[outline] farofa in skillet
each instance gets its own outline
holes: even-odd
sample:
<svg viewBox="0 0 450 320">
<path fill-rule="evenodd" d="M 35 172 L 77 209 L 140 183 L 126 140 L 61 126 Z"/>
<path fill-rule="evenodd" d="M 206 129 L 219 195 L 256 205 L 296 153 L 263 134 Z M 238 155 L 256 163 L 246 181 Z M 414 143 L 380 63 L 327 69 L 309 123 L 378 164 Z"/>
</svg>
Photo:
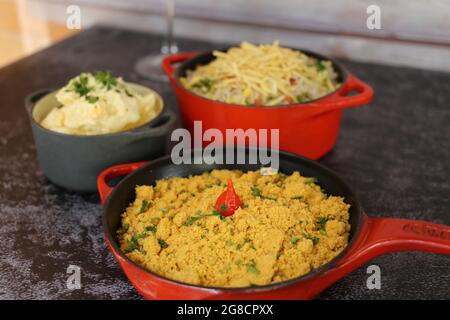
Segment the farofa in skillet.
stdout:
<svg viewBox="0 0 450 320">
<path fill-rule="evenodd" d="M 314 179 L 301 176 L 297 171 L 288 177 L 281 173 L 265 177 L 258 171 L 247 172 L 224 170 L 214 170 L 203 174 L 186 178 L 175 177 L 157 181 L 155 186 L 136 186 L 136 199 L 122 215 L 122 228 L 118 232 L 120 247 L 130 259 L 155 273 L 168 278 L 191 284 L 219 287 L 242 287 L 275 283 L 303 275 L 328 262 L 338 255 L 347 245 L 350 228 L 349 219 L 349 205 L 340 197 L 328 196 L 314 183 Z M 225 189 L 226 181 L 231 178 L 238 195 L 244 204 L 230 217 L 224 217 L 214 209 L 215 200 Z"/>
</svg>

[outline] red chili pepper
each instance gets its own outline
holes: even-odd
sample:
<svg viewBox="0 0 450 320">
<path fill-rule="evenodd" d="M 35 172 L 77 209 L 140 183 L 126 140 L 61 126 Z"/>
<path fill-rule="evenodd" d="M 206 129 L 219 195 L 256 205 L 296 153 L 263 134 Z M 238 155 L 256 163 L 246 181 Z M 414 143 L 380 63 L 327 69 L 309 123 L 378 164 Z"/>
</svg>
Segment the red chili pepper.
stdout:
<svg viewBox="0 0 450 320">
<path fill-rule="evenodd" d="M 230 178 L 227 183 L 227 188 L 218 198 L 215 205 L 216 210 L 221 213 L 225 217 L 233 215 L 236 210 L 243 204 L 239 197 L 236 193 L 234 189 L 233 184 Z"/>
</svg>

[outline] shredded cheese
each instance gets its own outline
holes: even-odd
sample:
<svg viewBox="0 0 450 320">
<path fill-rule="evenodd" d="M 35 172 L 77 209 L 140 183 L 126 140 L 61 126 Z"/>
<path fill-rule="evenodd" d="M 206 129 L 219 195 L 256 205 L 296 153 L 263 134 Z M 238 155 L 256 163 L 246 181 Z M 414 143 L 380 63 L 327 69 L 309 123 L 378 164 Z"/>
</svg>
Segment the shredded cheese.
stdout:
<svg viewBox="0 0 450 320">
<path fill-rule="evenodd" d="M 234 47 L 225 52 L 213 51 L 215 59 L 208 64 L 199 66 L 194 70 L 189 70 L 184 78 L 180 79 L 184 86 L 195 93 L 210 99 L 234 104 L 270 106 L 305 102 L 316 99 L 336 90 L 340 85 L 337 80 L 337 75 L 330 61 L 316 59 L 296 50 L 281 47 L 278 41 L 271 43 L 257 46 L 247 42 L 242 42 L 240 47 Z"/>
</svg>

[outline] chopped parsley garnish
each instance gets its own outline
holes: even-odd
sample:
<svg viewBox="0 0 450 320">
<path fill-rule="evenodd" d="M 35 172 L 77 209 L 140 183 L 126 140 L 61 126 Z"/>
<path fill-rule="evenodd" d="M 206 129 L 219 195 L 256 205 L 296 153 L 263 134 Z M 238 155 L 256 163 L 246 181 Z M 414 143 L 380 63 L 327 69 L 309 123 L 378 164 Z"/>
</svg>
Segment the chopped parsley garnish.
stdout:
<svg viewBox="0 0 450 320">
<path fill-rule="evenodd" d="M 133 93 L 132 95 L 126 88 L 124 90 L 127 96 L 129 97 L 133 97 Z"/>
<path fill-rule="evenodd" d="M 117 78 L 112 75 L 110 71 L 97 71 L 95 74 L 95 78 L 97 81 L 101 83 L 109 90 L 113 87 L 117 86 Z"/>
<path fill-rule="evenodd" d="M 192 85 L 192 88 L 195 88 L 200 90 L 204 93 L 209 92 L 211 88 L 213 83 L 212 80 L 211 80 L 207 78 L 202 78 L 204 79 L 201 79 Z"/>
<path fill-rule="evenodd" d="M 73 81 L 72 86 L 73 90 L 77 93 L 82 97 L 87 95 L 90 91 L 92 89 L 88 87 L 88 77 L 85 75 L 81 75 Z"/>
<path fill-rule="evenodd" d="M 307 185 L 315 185 L 313 184 L 317 183 L 317 179 L 313 177 L 314 178 L 308 178 L 308 180 L 304 183 Z"/>
<path fill-rule="evenodd" d="M 253 196 L 261 197 L 262 196 L 261 194 L 261 190 L 259 188 L 255 187 L 251 187 L 251 192 Z"/>
<path fill-rule="evenodd" d="M 325 67 L 323 63 L 319 60 L 318 59 L 315 63 L 315 66 L 318 72 L 320 72 L 326 69 L 325 68 Z"/>
<path fill-rule="evenodd" d="M 300 239 L 298 238 L 300 237 L 294 236 L 291 238 L 291 243 L 294 245 L 296 245 Z"/>
<path fill-rule="evenodd" d="M 158 242 L 161 248 L 164 249 L 168 247 L 169 246 L 166 241 L 162 240 L 164 239 L 159 239 Z"/>
<path fill-rule="evenodd" d="M 168 210 L 167 208 L 159 208 L 159 211 L 166 213 Z"/>
<path fill-rule="evenodd" d="M 314 236 L 306 235 L 305 233 L 305 238 L 312 241 L 314 246 L 319 242 L 320 238 Z"/>
<path fill-rule="evenodd" d="M 237 259 L 235 262 L 236 265 L 240 266 L 242 264 L 242 260 L 241 259 Z"/>
<path fill-rule="evenodd" d="M 228 207 L 227 206 L 225 203 L 222 203 L 220 207 L 221 210 L 226 211 Z"/>
<path fill-rule="evenodd" d="M 98 101 L 99 99 L 99 97 L 93 96 L 86 96 L 85 98 L 88 102 L 92 104 Z"/>
<path fill-rule="evenodd" d="M 319 217 L 316 221 L 319 226 L 319 230 L 322 235 L 326 235 L 326 223 L 331 219 L 324 217 Z"/>
<path fill-rule="evenodd" d="M 296 96 L 296 98 L 297 102 L 303 102 L 308 100 L 309 99 L 309 95 L 307 93 L 303 93 Z"/>
<path fill-rule="evenodd" d="M 147 226 L 145 229 L 146 232 L 149 232 L 156 233 L 157 229 L 158 228 L 154 225 L 150 225 L 152 226 Z"/>
<path fill-rule="evenodd" d="M 226 219 L 225 218 L 221 213 L 215 210 L 211 213 L 202 213 L 199 211 L 195 212 L 196 216 L 193 216 L 187 219 L 184 223 L 185 226 L 189 226 L 193 224 L 195 222 L 203 218 L 207 217 L 216 216 L 220 218 L 222 220 Z"/>
<path fill-rule="evenodd" d="M 297 197 L 293 197 L 290 199 L 298 200 L 302 200 L 305 198 L 302 196 L 295 196 Z"/>
<path fill-rule="evenodd" d="M 141 247 L 138 241 L 139 239 L 143 239 L 147 237 L 148 235 L 147 230 L 142 233 L 138 235 L 132 235 L 130 239 L 127 242 L 128 249 L 124 252 L 129 253 L 136 250 L 140 251 L 141 253 L 145 253 L 141 248 Z M 128 225 L 124 225 L 123 228 L 126 228 L 127 231 L 129 227 Z"/>
<path fill-rule="evenodd" d="M 140 212 L 141 213 L 143 213 L 151 206 L 151 202 L 147 201 L 148 200 L 143 200 L 141 205 Z"/>
<path fill-rule="evenodd" d="M 92 104 L 98 101 L 99 99 L 98 97 L 89 95 L 90 92 L 92 88 L 91 89 L 88 85 L 89 78 L 85 75 L 82 74 L 76 78 L 75 79 L 72 83 L 72 87 L 71 89 L 81 97 L 84 97 L 88 102 Z"/>
<path fill-rule="evenodd" d="M 250 260 L 250 261 L 247 265 L 247 270 L 248 272 L 258 274 L 259 272 L 258 268 L 257 270 L 256 262 L 254 260 Z"/>
<path fill-rule="evenodd" d="M 137 236 L 133 235 L 130 239 L 127 244 L 128 245 L 128 249 L 127 251 L 128 253 L 136 250 L 140 251 L 140 246 L 138 242 L 138 239 L 142 237 L 141 236 Z"/>
<path fill-rule="evenodd" d="M 232 246 L 233 245 L 233 241 L 230 239 L 229 238 L 226 242 L 227 247 L 228 246 Z"/>
<path fill-rule="evenodd" d="M 276 200 L 276 199 L 270 197 L 264 196 L 262 195 L 262 191 L 258 188 L 254 186 L 252 186 L 251 189 L 251 194 L 256 197 L 259 197 L 263 199 Z"/>
</svg>

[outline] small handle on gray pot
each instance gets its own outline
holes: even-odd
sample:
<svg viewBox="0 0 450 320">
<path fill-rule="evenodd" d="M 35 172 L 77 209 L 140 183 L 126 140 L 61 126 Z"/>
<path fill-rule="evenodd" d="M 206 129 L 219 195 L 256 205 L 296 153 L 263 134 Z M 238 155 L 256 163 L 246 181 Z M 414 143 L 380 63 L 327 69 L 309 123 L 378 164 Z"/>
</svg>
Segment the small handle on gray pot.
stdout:
<svg viewBox="0 0 450 320">
<path fill-rule="evenodd" d="M 31 115 L 32 109 L 35 103 L 43 97 L 48 94 L 54 91 L 51 89 L 42 89 L 40 90 L 34 91 L 34 92 L 30 94 L 25 97 L 25 107 L 29 114 Z"/>
<path fill-rule="evenodd" d="M 168 133 L 168 132 L 174 125 L 176 120 L 176 116 L 174 112 L 167 109 L 159 118 L 159 119 L 156 123 L 149 126 L 144 126 L 134 130 L 127 132 L 127 134 L 144 137 L 151 136 L 162 136 Z"/>
</svg>

